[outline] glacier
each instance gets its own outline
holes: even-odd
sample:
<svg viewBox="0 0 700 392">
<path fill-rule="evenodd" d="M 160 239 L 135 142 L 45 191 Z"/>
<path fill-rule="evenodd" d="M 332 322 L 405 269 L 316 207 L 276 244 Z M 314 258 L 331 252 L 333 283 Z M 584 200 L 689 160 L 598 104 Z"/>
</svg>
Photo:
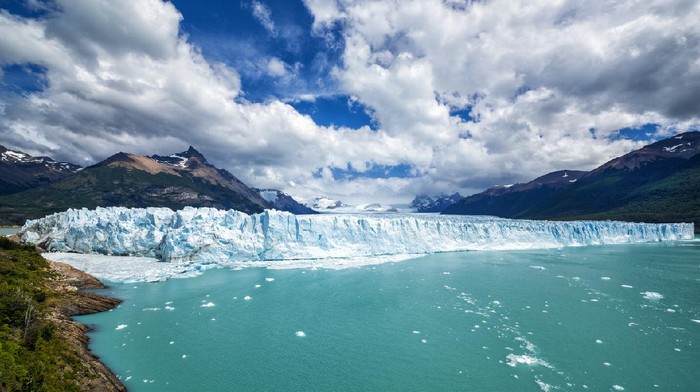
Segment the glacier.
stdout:
<svg viewBox="0 0 700 392">
<path fill-rule="evenodd" d="M 36 244 L 49 251 L 153 258 L 185 266 L 254 264 L 269 265 L 297 260 L 342 259 L 457 251 L 538 249 L 607 244 L 669 241 L 694 238 L 693 223 L 648 224 L 613 221 L 548 221 L 518 220 L 481 216 L 458 216 L 397 213 L 389 214 L 344 214 L 298 215 L 275 210 L 249 215 L 239 211 L 189 207 L 176 211 L 165 208 L 140 208 L 106 207 L 93 210 L 73 209 L 26 222 L 18 234 L 22 242 Z"/>
</svg>

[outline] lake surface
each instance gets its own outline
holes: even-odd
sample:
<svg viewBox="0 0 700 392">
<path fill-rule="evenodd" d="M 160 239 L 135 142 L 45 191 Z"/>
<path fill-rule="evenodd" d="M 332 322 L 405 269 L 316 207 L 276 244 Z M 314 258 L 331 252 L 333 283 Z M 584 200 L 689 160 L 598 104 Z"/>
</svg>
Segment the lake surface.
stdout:
<svg viewBox="0 0 700 392">
<path fill-rule="evenodd" d="M 238 270 L 211 270 L 196 278 L 174 279 L 159 283 L 115 284 L 104 293 L 124 299 L 124 303 L 114 311 L 77 318 L 97 328 L 91 335 L 91 348 L 122 380 L 131 391 L 332 390 L 609 391 L 700 391 L 700 241 L 686 242 L 568 248 L 559 250 L 449 253 L 431 255 L 408 261 L 340 270 L 310 269 L 272 270 L 257 268 Z"/>
<path fill-rule="evenodd" d="M 3 235 L 1 236 L 16 234 L 22 228 L 20 227 L 0 227 L 0 235 Z"/>
</svg>

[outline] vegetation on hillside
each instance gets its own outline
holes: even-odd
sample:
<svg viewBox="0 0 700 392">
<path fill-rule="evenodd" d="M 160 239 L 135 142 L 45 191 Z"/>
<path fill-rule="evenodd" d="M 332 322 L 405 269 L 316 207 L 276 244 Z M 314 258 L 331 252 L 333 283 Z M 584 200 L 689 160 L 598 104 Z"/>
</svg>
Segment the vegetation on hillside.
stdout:
<svg viewBox="0 0 700 392">
<path fill-rule="evenodd" d="M 84 375 L 85 369 L 79 357 L 74 350 L 61 335 L 51 317 L 53 306 L 61 300 L 60 295 L 50 289 L 47 282 L 51 281 L 53 273 L 49 268 L 47 261 L 31 247 L 17 244 L 0 235 L 0 391 L 80 391 L 80 380 Z"/>
</svg>

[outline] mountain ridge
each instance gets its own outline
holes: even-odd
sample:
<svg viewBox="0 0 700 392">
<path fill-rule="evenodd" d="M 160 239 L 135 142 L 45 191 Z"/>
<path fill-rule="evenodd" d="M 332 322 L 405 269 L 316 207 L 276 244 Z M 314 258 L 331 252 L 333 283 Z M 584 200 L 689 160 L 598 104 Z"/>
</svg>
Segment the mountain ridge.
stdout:
<svg viewBox="0 0 700 392">
<path fill-rule="evenodd" d="M 552 183 L 544 180 L 556 178 L 562 171 L 549 173 L 525 184 L 518 184 L 508 187 L 492 187 L 480 193 L 469 196 L 445 209 L 444 214 L 493 215 L 508 218 L 539 219 L 615 219 L 650 222 L 691 221 L 696 224 L 696 230 L 700 229 L 700 132 L 691 131 L 658 141 L 611 160 L 588 172 L 566 171 L 570 184 L 560 181 Z"/>
</svg>

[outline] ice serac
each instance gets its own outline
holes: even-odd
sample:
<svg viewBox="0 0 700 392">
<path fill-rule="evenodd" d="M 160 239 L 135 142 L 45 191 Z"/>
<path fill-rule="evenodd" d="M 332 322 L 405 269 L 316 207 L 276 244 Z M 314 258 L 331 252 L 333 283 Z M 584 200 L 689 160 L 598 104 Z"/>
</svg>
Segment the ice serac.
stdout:
<svg viewBox="0 0 700 392">
<path fill-rule="evenodd" d="M 458 216 L 438 216 L 414 214 L 350 214 L 297 216 L 290 213 L 272 210 L 250 215 L 238 211 L 207 208 L 187 208 L 177 211 L 164 208 L 133 209 L 111 207 L 92 210 L 70 210 L 27 222 L 19 234 L 23 241 L 37 244 L 51 251 L 158 257 L 164 261 L 226 264 L 231 262 L 309 259 L 427 253 L 451 251 L 528 249 L 605 244 L 693 239 L 693 223 L 652 224 L 605 221 L 575 221 L 567 222 L 516 220 L 488 217 Z"/>
</svg>

